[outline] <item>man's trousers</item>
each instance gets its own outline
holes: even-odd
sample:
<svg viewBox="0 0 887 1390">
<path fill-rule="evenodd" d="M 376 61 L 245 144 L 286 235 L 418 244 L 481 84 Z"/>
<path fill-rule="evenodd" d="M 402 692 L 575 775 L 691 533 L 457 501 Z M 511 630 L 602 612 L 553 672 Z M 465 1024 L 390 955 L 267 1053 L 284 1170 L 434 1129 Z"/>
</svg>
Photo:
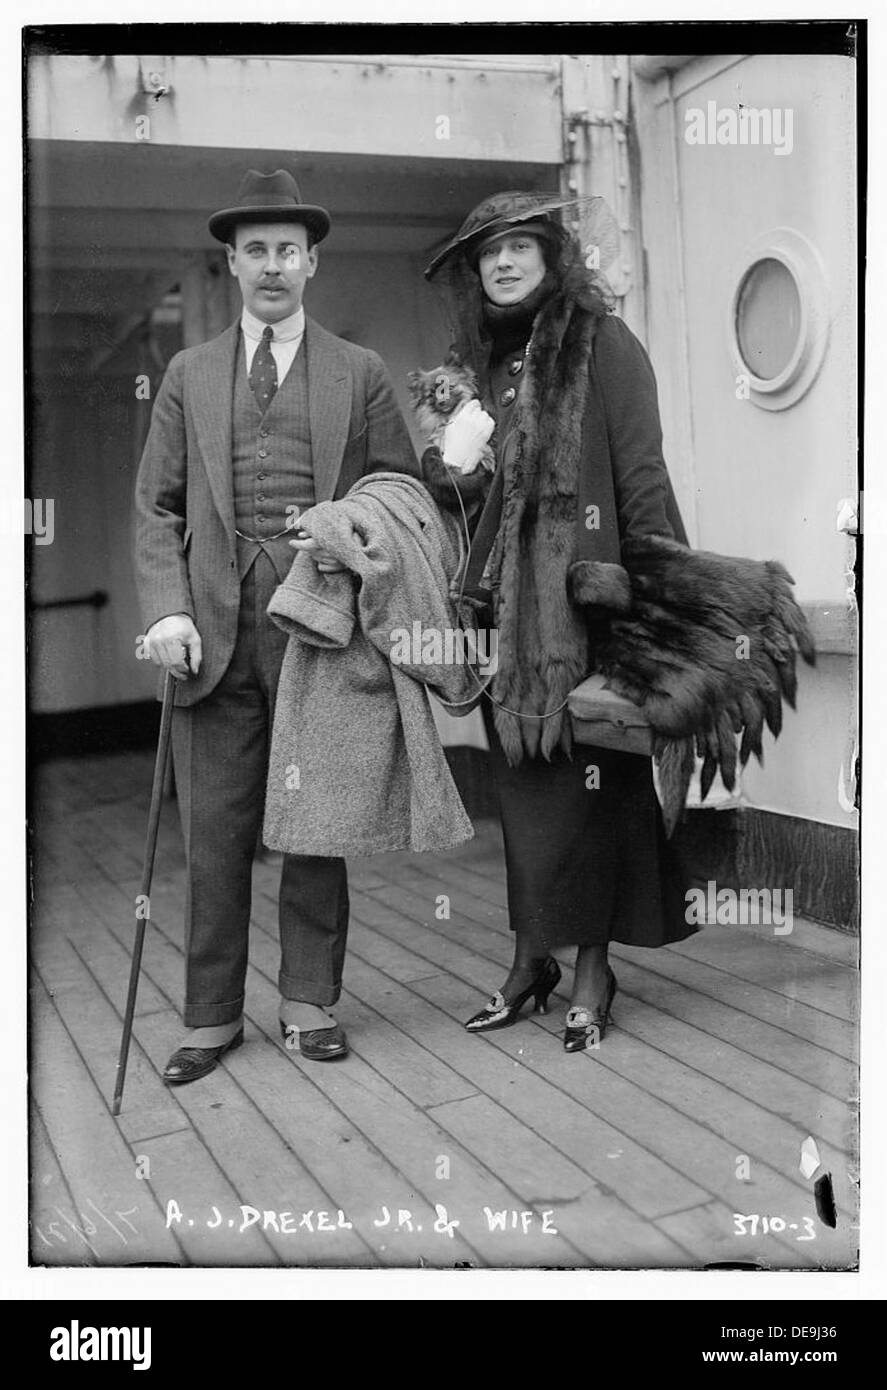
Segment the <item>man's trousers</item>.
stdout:
<svg viewBox="0 0 887 1390">
<path fill-rule="evenodd" d="M 268 759 L 277 683 L 288 637 L 269 620 L 265 609 L 280 580 L 267 554 L 260 552 L 242 582 L 237 639 L 231 664 L 216 688 L 197 705 L 173 711 L 173 756 L 187 860 L 187 898 L 185 908 L 186 983 L 184 1021 L 189 1028 L 234 1022 L 243 1011 L 252 889 L 252 867 L 263 817 Z M 344 859 L 284 855 L 279 896 L 280 969 L 278 982 L 281 996 L 328 1006 L 339 999 L 349 916 L 346 869 Z"/>
</svg>

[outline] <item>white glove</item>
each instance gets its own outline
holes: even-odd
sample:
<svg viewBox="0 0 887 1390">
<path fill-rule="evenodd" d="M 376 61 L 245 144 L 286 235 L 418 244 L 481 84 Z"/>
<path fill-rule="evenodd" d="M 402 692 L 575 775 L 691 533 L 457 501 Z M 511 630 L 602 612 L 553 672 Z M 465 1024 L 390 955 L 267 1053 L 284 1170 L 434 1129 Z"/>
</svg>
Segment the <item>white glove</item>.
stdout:
<svg viewBox="0 0 887 1390">
<path fill-rule="evenodd" d="M 176 679 L 183 680 L 199 673 L 202 657 L 202 642 L 198 631 L 191 618 L 185 614 L 173 614 L 159 620 L 150 627 L 146 635 L 138 639 L 153 663 L 171 672 Z"/>
<path fill-rule="evenodd" d="M 481 406 L 479 401 L 475 399 L 466 403 L 445 428 L 442 456 L 445 464 L 463 474 L 471 473 L 480 461 L 482 451 L 495 429 L 495 421 Z"/>
</svg>

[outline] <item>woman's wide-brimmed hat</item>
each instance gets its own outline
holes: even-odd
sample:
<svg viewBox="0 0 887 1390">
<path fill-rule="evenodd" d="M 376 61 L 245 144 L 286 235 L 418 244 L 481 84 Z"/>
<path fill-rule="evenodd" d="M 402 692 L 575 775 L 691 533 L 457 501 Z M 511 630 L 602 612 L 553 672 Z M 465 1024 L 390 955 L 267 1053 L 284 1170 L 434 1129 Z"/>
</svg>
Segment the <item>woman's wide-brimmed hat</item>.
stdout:
<svg viewBox="0 0 887 1390">
<path fill-rule="evenodd" d="M 239 224 L 250 222 L 296 222 L 304 224 L 311 232 L 314 242 L 322 241 L 329 232 L 331 224 L 329 215 L 323 207 L 303 203 L 298 185 L 292 175 L 283 168 L 268 174 L 249 169 L 241 182 L 235 205 L 217 212 L 209 218 L 208 225 L 210 233 L 221 242 L 229 242 L 234 228 Z"/>
<path fill-rule="evenodd" d="M 445 262 L 456 252 L 461 252 L 471 259 L 472 254 L 485 239 L 507 231 L 517 225 L 537 223 L 532 229 L 535 233 L 556 235 L 555 229 L 558 225 L 550 215 L 577 204 L 582 200 L 576 198 L 564 199 L 554 194 L 507 191 L 488 197 L 470 212 L 456 234 L 440 252 L 436 254 L 424 272 L 425 279 L 431 279 Z"/>
</svg>

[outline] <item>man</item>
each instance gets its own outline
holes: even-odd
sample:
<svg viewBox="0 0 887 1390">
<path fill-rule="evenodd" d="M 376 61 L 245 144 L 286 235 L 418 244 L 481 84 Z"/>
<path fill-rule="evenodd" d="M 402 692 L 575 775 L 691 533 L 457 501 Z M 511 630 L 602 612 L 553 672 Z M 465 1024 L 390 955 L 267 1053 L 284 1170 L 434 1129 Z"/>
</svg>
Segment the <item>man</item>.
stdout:
<svg viewBox="0 0 887 1390">
<path fill-rule="evenodd" d="M 333 336 L 303 314 L 302 293 L 319 266 L 317 246 L 331 228 L 326 210 L 303 203 L 293 176 L 280 169 L 272 174 L 246 173 L 235 205 L 210 217 L 209 231 L 224 244 L 244 302 L 240 320 L 208 343 L 181 351 L 171 360 L 158 395 L 137 481 L 137 571 L 150 658 L 180 680 L 173 720 L 173 755 L 187 856 L 185 1023 L 189 1031 L 163 1072 L 170 1085 L 193 1081 L 213 1070 L 222 1054 L 241 1043 L 253 859 L 261 822 L 277 681 L 287 638 L 265 614 L 273 591 L 286 576 L 296 548 L 308 549 L 322 572 L 338 566 L 298 529 L 298 514 L 316 502 L 342 497 L 362 474 L 380 469 L 416 473 L 416 459 L 386 371 L 378 355 Z M 347 1039 L 329 1010 L 339 998 L 349 910 L 345 863 L 340 859 L 285 855 L 279 896 L 281 1030 L 312 1061 L 344 1056 Z"/>
</svg>

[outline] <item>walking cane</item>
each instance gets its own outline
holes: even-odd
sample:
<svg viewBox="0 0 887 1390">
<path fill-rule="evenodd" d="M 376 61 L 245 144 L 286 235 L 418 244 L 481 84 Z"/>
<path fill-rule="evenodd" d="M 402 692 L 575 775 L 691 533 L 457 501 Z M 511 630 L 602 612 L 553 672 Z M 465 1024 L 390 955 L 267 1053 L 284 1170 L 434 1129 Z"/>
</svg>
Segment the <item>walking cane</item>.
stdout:
<svg viewBox="0 0 887 1390">
<path fill-rule="evenodd" d="M 164 680 L 160 728 L 155 762 L 140 894 L 136 909 L 136 929 L 123 1029 L 111 1115 L 118 1116 L 120 1112 L 132 1029 L 146 925 L 150 915 L 150 895 L 163 792 L 169 755 L 171 726 L 176 680 L 168 669 Z"/>
</svg>

